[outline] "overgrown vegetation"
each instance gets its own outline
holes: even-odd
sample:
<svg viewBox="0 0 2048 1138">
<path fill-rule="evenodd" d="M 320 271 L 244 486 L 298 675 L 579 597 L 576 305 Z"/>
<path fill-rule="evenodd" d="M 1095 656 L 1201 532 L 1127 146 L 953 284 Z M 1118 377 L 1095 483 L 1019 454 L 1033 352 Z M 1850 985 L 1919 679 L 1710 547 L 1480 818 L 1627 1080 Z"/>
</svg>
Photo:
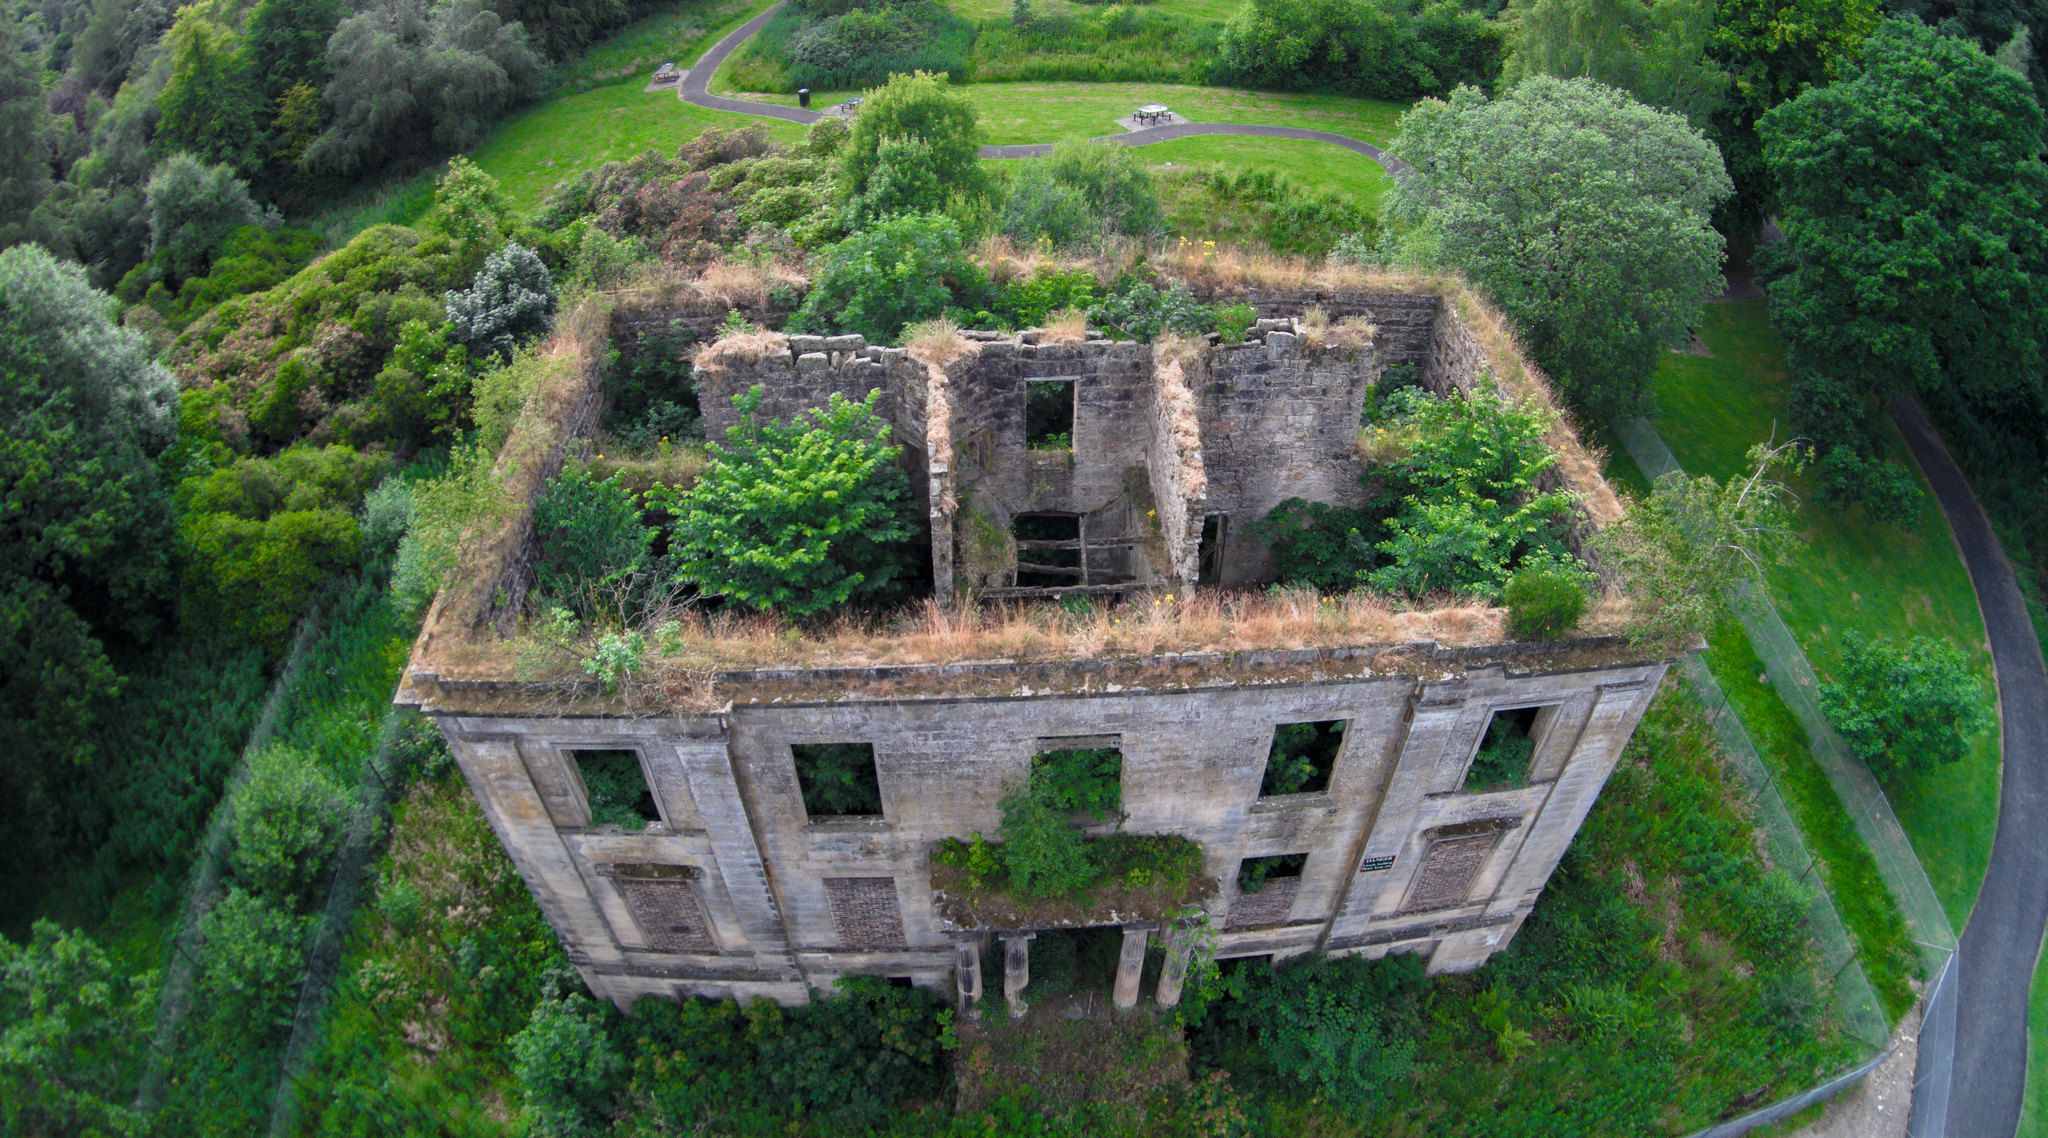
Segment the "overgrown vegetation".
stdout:
<svg viewBox="0 0 2048 1138">
<path fill-rule="evenodd" d="M 1418 387 L 1406 387 L 1389 396 L 1372 448 L 1383 459 L 1363 476 L 1372 500 L 1364 507 L 1347 509 L 1290 498 L 1251 528 L 1252 535 L 1273 549 L 1276 580 L 1336 591 L 1362 586 L 1419 596 L 1442 591 L 1496 599 L 1518 568 L 1531 564 L 1569 575 L 1578 563 L 1564 542 L 1575 500 L 1568 491 L 1539 489 L 1539 480 L 1557 461 L 1542 440 L 1549 424 L 1542 414 L 1487 393 L 1438 397 Z"/>
</svg>

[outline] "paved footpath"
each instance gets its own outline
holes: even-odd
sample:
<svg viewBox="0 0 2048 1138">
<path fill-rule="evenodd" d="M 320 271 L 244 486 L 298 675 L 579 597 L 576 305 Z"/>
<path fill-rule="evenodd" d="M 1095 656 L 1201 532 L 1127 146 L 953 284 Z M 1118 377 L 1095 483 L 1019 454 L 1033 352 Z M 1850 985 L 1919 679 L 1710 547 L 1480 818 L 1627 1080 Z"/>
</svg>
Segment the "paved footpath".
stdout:
<svg viewBox="0 0 2048 1138">
<path fill-rule="evenodd" d="M 1330 143 L 1363 155 L 1392 174 L 1405 173 L 1410 167 L 1373 144 L 1339 133 L 1302 128 L 1269 125 L 1204 122 L 1153 127 L 1092 138 L 1091 142 L 1130 146 L 1141 146 L 1196 136 L 1223 135 L 1286 139 Z M 709 80 L 732 52 L 760 31 L 783 7 L 777 3 L 713 45 L 690 69 L 676 90 L 681 101 L 709 109 L 770 117 L 801 124 L 811 124 L 825 117 L 821 112 L 773 103 L 728 98 L 709 94 Z M 1051 153 L 1053 143 L 982 146 L 980 156 L 991 160 L 1036 157 Z"/>
<path fill-rule="evenodd" d="M 2026 1076 L 2028 996 L 2048 916 L 2048 725 L 2048 672 L 2014 572 L 1963 474 L 1918 405 L 1900 397 L 1890 410 L 1948 519 L 1978 597 L 1996 670 L 2003 734 L 2000 812 L 1990 863 L 1954 960 L 1958 984 L 1953 1083 L 1944 1127 L 1927 1126 L 1916 1116 L 1914 1133 L 1941 1133 L 1953 1138 L 2002 1138 L 2017 1132 Z M 1922 1065 L 1933 1057 L 1923 1048 Z"/>
</svg>

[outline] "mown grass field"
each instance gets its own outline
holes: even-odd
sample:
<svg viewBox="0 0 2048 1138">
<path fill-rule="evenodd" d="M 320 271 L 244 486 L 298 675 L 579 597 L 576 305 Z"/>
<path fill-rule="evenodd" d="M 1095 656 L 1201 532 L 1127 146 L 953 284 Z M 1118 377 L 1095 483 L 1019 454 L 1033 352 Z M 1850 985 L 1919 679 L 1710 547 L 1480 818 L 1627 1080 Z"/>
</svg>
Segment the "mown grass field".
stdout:
<svg viewBox="0 0 2048 1138">
<path fill-rule="evenodd" d="M 1192 121 L 1290 126 L 1332 131 L 1381 145 L 1392 141 L 1407 103 L 1332 95 L 1266 92 L 1178 84 L 1072 82 L 963 84 L 958 89 L 976 103 L 989 144 L 1053 142 L 1071 138 L 1087 138 L 1119 132 L 1118 120 L 1143 104 L 1163 103 Z M 795 93 L 750 92 L 727 88 L 722 71 L 710 84 L 716 93 L 790 105 L 798 103 Z M 859 91 L 819 91 L 813 93 L 813 107 L 829 106 Z"/>
<path fill-rule="evenodd" d="M 1350 194 L 1377 212 L 1383 197 L 1392 187 L 1391 177 L 1376 163 L 1356 153 L 1328 143 L 1246 137 L 1206 136 L 1158 143 L 1133 150 L 1154 171 L 1180 166 L 1222 165 L 1237 169 L 1271 169 L 1306 185 Z"/>
<path fill-rule="evenodd" d="M 1822 679 L 1830 677 L 1847 645 L 1860 640 L 1924 635 L 1947 640 L 1968 652 L 1982 680 L 1985 706 L 1996 710 L 1991 666 L 1975 595 L 1938 506 L 1929 493 L 1920 520 L 1906 527 L 1872 524 L 1859 511 L 1803 507 L 1799 514 L 1807 545 L 1769 578 L 1774 602 Z M 1654 424 L 1687 471 L 1725 477 L 1739 470 L 1752 444 L 1789 435 L 1785 406 L 1789 382 L 1781 343 L 1769 325 L 1765 301 L 1710 304 L 1700 335 L 1709 355 L 1668 354 L 1656 373 Z M 1987 864 L 1998 809 L 1999 749 L 1993 731 L 1974 740 L 1969 756 L 1959 764 L 1899 779 L 1886 790 L 1951 920 L 1959 929 L 1967 916 Z M 1811 479 L 1801 477 L 1792 482 L 1804 502 L 1811 503 Z M 1903 460 L 1904 448 L 1887 426 L 1890 447 Z"/>
</svg>

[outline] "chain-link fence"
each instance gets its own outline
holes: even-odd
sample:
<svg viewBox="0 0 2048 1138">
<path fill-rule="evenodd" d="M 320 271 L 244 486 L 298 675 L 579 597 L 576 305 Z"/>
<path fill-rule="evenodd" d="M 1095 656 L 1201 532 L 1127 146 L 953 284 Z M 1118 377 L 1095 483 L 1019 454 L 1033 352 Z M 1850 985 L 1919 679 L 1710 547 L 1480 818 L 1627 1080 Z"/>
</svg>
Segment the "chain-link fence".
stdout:
<svg viewBox="0 0 2048 1138">
<path fill-rule="evenodd" d="M 391 806 L 408 772 L 394 754 L 401 721 L 399 709 L 393 707 L 384 718 L 377 749 L 365 765 L 347 835 L 338 856 L 298 989 L 299 995 L 290 1035 L 283 1053 L 269 1127 L 271 1136 L 282 1136 L 296 1129 L 299 1102 L 295 1086 L 319 1039 L 319 1027 L 336 983 L 347 940 L 362 895 L 369 863 L 380 847 Z"/>
<path fill-rule="evenodd" d="M 219 896 L 234 798 L 247 776 L 251 757 L 270 743 L 294 683 L 318 635 L 321 615 L 317 606 L 304 617 L 233 771 L 211 816 L 188 885 L 186 903 L 171 938 L 171 952 L 159 998 L 151 1044 L 153 1055 L 138 1089 L 137 1108 L 152 1113 L 161 1106 L 170 1070 L 168 1064 L 191 1004 L 202 948 L 202 922 Z"/>
<path fill-rule="evenodd" d="M 1811 664 L 1764 591 L 1745 581 L 1731 602 L 1772 686 L 1807 734 L 1815 757 L 1897 901 L 1926 973 L 1936 979 L 1923 1000 L 1912 1138 L 1938 1135 L 1940 1123 L 1927 1130 L 1923 1120 L 1944 1118 L 1952 1070 L 1954 1038 L 1953 954 L 1958 940 L 1927 875 L 1874 776 L 1837 735 L 1818 705 L 1819 682 Z M 1774 859 L 1782 866 L 1802 865 L 1821 899 L 1829 893 L 1813 876 L 1814 863 L 1773 782 L 1773 778 L 1704 662 L 1695 657 L 1685 662 L 1684 673 L 1712 711 L 1716 732 L 1758 806 L 1756 815 Z M 1846 1031 L 1881 1048 L 1890 1031 L 1833 904 L 1817 904 L 1814 925 L 1825 967 L 1836 969 L 1837 1005 Z M 1786 1118 L 1859 1082 L 1890 1053 L 1885 1051 L 1859 1066 L 1801 1094 L 1700 1132 L 1693 1138 L 1729 1138 Z M 1617 427 L 1624 445 L 1647 479 L 1683 470 L 1645 418 Z"/>
</svg>

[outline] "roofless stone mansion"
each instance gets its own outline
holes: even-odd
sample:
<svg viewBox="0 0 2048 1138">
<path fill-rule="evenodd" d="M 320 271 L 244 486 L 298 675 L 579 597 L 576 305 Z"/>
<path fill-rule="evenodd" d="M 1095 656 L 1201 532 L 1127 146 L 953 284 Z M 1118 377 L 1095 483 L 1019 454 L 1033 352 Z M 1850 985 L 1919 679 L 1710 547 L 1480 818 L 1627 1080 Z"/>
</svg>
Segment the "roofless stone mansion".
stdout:
<svg viewBox="0 0 2048 1138">
<path fill-rule="evenodd" d="M 696 376 L 711 438 L 721 438 L 734 393 L 759 384 L 765 414 L 787 417 L 828 397 L 877 391 L 930 527 L 933 609 L 1024 612 L 1076 594 L 1157 631 L 1141 644 L 1054 637 L 956 646 L 880 627 L 871 643 L 749 640 L 746 654 L 706 631 L 668 688 L 601 696 L 592 685 L 534 676 L 511 662 L 533 549 L 528 520 L 479 552 L 431 613 L 399 697 L 437 719 L 491 823 L 593 992 L 624 1005 L 645 994 L 760 997 L 797 1004 L 845 973 L 881 974 L 974 1000 L 1023 991 L 1033 937 L 1050 928 L 1110 927 L 1123 937 L 1114 1000 L 1174 1003 L 1198 938 L 1221 956 L 1420 952 L 1435 972 L 1476 968 L 1513 939 L 1609 775 L 1669 662 L 1612 636 L 1533 644 L 1509 641 L 1494 610 L 1376 611 L 1263 596 L 1270 554 L 1246 528 L 1287 498 L 1351 505 L 1361 500 L 1360 416 L 1370 386 L 1387 367 L 1408 363 L 1438 393 L 1494 381 L 1513 394 L 1548 398 L 1489 313 L 1455 283 L 1376 277 L 1346 285 L 1243 294 L 1263 315 L 1243 344 L 1051 343 L 1044 333 L 973 333 L 941 355 L 831 338 L 763 334 L 704 352 Z M 936 844 L 997 829 L 1000 802 L 1045 754 L 1113 753 L 1124 833 L 1178 835 L 1199 844 L 1207 888 L 1194 906 L 1074 906 L 1043 912 L 967 904 L 934 885 Z M 596 350 L 540 423 L 523 423 L 508 448 L 534 459 L 505 469 L 525 502 L 588 432 L 604 399 Z M 1566 428 L 1556 430 L 1557 476 L 1580 496 L 1584 531 L 1621 508 Z M 637 817 L 593 817 L 594 787 L 624 784 Z M 1277 736 L 1295 740 L 1299 775 L 1282 788 L 1268 774 Z M 855 793 L 828 795 L 810 784 L 823 762 Z M 1157 615 L 1211 595 L 1241 599 L 1196 614 Z M 1474 758 L 1499 745 L 1516 748 L 1507 775 Z M 645 314 L 611 313 L 605 335 L 626 335 Z"/>
</svg>

